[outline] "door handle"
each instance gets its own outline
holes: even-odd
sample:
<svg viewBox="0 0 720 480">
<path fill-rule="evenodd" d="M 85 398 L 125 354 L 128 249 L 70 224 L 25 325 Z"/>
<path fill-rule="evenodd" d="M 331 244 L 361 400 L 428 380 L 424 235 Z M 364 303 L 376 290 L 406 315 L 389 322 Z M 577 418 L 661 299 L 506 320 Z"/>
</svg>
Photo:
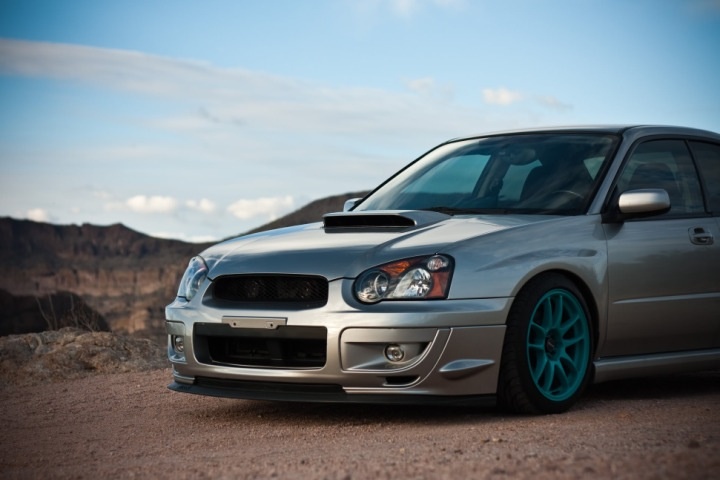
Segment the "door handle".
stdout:
<svg viewBox="0 0 720 480">
<path fill-rule="evenodd" d="M 691 242 L 696 245 L 712 245 L 714 242 L 714 236 L 709 231 L 702 227 L 694 227 L 689 229 L 689 233 Z"/>
</svg>

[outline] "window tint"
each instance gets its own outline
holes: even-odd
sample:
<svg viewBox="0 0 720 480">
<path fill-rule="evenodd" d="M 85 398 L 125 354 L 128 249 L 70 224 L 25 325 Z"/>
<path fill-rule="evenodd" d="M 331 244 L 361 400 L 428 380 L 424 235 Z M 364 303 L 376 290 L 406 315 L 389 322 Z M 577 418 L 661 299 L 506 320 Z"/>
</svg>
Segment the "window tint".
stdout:
<svg viewBox="0 0 720 480">
<path fill-rule="evenodd" d="M 447 143 L 433 150 L 394 176 L 356 207 L 353 211 L 421 209 L 449 211 L 454 214 L 516 212 L 530 214 L 550 214 L 577 215 L 587 208 L 593 188 L 618 139 L 613 135 L 582 133 L 541 133 L 529 134 L 493 136 Z"/>
<path fill-rule="evenodd" d="M 530 173 L 536 168 L 542 165 L 537 159 L 527 165 L 510 165 L 506 174 L 502 182 L 502 185 L 498 195 L 498 201 L 499 205 L 511 204 L 520 200 L 524 186 L 527 182 Z"/>
<path fill-rule="evenodd" d="M 690 145 L 703 178 L 707 201 L 709 210 L 716 214 L 720 214 L 720 145 L 692 141 Z"/>
<path fill-rule="evenodd" d="M 471 154 L 454 157 L 443 163 L 438 164 L 428 170 L 424 177 L 419 181 L 405 189 L 406 193 L 423 192 L 433 194 L 461 194 L 468 195 L 472 193 L 485 166 L 489 157 L 485 155 L 475 155 Z"/>
<path fill-rule="evenodd" d="M 602 166 L 604 161 L 604 157 L 592 157 L 584 160 L 583 162 L 586 168 L 593 179 L 595 179 L 600 170 Z"/>
<path fill-rule="evenodd" d="M 618 191 L 622 192 L 630 190 L 660 188 L 668 192 L 671 203 L 671 209 L 666 215 L 678 215 L 697 213 L 703 213 L 704 209 L 698 176 L 685 143 L 681 140 L 658 140 L 646 142 L 638 146 L 632 154 L 618 182 Z"/>
</svg>

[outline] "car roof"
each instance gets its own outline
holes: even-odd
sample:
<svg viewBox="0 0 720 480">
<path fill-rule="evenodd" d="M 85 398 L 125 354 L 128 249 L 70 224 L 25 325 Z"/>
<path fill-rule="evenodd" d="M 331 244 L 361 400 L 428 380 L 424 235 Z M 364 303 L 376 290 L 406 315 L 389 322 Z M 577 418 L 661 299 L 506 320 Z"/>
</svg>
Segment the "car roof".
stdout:
<svg viewBox="0 0 720 480">
<path fill-rule="evenodd" d="M 676 135 L 711 138 L 720 141 L 720 134 L 711 131 L 694 128 L 677 126 L 663 125 L 623 124 L 616 124 L 612 125 L 586 125 L 543 127 L 498 131 L 481 134 L 458 137 L 450 140 L 447 143 L 463 140 L 496 136 L 538 133 L 583 133 L 630 134 L 634 137 L 653 135 Z"/>
</svg>

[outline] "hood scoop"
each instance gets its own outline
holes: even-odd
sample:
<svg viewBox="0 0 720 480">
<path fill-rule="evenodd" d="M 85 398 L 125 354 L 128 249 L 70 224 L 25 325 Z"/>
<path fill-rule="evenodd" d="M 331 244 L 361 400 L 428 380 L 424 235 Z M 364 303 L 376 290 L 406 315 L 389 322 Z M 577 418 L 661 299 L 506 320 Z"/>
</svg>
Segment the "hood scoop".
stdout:
<svg viewBox="0 0 720 480">
<path fill-rule="evenodd" d="M 418 226 L 422 226 L 426 225 L 447 219 L 449 216 L 441 213 L 429 211 L 363 211 L 361 212 L 350 212 L 332 213 L 324 215 L 323 219 L 325 231 L 331 231 L 350 230 L 355 231 L 359 229 L 364 230 L 376 231 L 381 230 L 403 230 Z"/>
</svg>

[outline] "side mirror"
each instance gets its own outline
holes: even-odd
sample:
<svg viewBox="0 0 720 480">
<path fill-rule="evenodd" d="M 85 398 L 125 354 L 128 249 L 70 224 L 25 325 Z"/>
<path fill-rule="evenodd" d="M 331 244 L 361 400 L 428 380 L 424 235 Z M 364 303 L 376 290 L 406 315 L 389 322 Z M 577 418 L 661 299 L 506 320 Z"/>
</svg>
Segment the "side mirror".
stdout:
<svg viewBox="0 0 720 480">
<path fill-rule="evenodd" d="M 663 189 L 639 189 L 624 192 L 620 194 L 615 205 L 611 206 L 610 213 L 606 214 L 603 219 L 605 223 L 611 223 L 622 222 L 628 219 L 645 217 L 663 214 L 669 211 L 671 207 L 670 199 L 668 193 Z"/>
<path fill-rule="evenodd" d="M 357 203 L 362 199 L 360 198 L 352 198 L 345 201 L 344 204 L 343 208 L 343 212 L 347 212 L 354 208 Z"/>
</svg>

